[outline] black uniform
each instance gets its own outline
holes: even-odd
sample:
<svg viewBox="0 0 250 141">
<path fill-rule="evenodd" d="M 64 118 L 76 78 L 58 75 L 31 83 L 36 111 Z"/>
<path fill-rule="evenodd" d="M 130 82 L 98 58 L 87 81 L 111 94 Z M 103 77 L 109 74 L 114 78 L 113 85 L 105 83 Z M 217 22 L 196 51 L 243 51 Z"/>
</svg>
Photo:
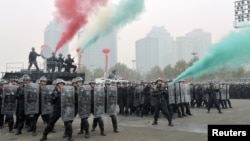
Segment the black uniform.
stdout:
<svg viewBox="0 0 250 141">
<path fill-rule="evenodd" d="M 0 89 L 0 129 L 4 128 L 3 127 L 4 121 L 4 116 L 1 111 L 2 109 L 2 103 L 3 93 L 3 89 Z"/>
<path fill-rule="evenodd" d="M 53 111 L 53 112 L 45 129 L 44 130 L 42 139 L 40 141 L 48 140 L 47 139 L 47 135 L 52 131 L 55 124 L 60 117 L 61 115 L 61 93 L 56 87 L 55 89 L 52 96 L 53 100 L 53 102 L 52 100 L 54 106 Z M 72 135 L 73 131 L 72 126 L 72 121 L 66 121 L 65 123 L 64 121 L 65 129 L 66 133 L 65 133 L 67 136 L 69 141 L 72 141 Z"/>
<path fill-rule="evenodd" d="M 216 98 L 216 93 L 219 92 L 219 89 L 215 89 L 213 85 L 211 85 L 207 88 L 207 92 L 209 96 L 208 103 L 208 114 L 210 111 L 210 109 L 213 104 L 214 104 L 217 109 L 219 112 L 220 113 L 222 113 L 221 110 L 220 106 L 217 99 Z"/>
<path fill-rule="evenodd" d="M 65 68 L 64 60 L 60 55 L 57 61 L 58 61 L 58 72 L 61 72 L 62 68 Z"/>
<path fill-rule="evenodd" d="M 53 56 L 47 59 L 47 71 L 50 72 L 50 68 L 52 72 L 55 72 L 55 67 L 57 66 L 58 60 L 55 56 L 54 54 Z"/>
<path fill-rule="evenodd" d="M 93 120 L 92 131 L 95 131 L 95 128 L 99 122 L 99 127 L 101 131 L 101 133 L 99 133 L 103 136 L 107 136 L 106 135 L 104 132 L 104 123 L 102 117 L 98 117 L 96 118 L 95 116 Z M 94 88 L 92 88 L 91 91 L 91 112 L 94 116 Z"/>
<path fill-rule="evenodd" d="M 65 70 L 66 72 L 70 72 L 70 69 L 73 68 L 73 72 L 75 72 L 77 67 L 76 65 L 73 65 L 74 60 L 72 58 L 68 57 L 65 61 L 66 67 L 65 65 Z"/>
<path fill-rule="evenodd" d="M 159 115 L 159 111 L 161 110 L 164 115 L 168 120 L 169 124 L 169 126 L 173 126 L 172 123 L 172 119 L 167 106 L 167 103 L 165 95 L 166 95 L 165 92 L 166 92 L 162 86 L 163 85 L 156 85 L 156 86 L 153 90 L 153 96 L 155 99 L 155 105 L 154 120 L 153 125 L 156 125 L 157 123 L 157 122 Z"/>
<path fill-rule="evenodd" d="M 21 130 L 23 129 L 24 123 L 26 119 L 26 117 L 24 109 L 25 99 L 24 100 L 25 96 L 24 89 L 25 85 L 20 86 L 17 90 L 17 95 L 16 93 L 17 99 L 17 105 L 18 103 L 17 111 L 17 115 L 18 119 L 17 124 L 18 122 L 17 128 L 18 130 L 16 134 L 17 135 L 21 134 Z"/>
<path fill-rule="evenodd" d="M 36 58 L 38 58 L 36 57 L 41 55 L 35 52 L 36 51 L 31 51 L 29 55 L 29 65 L 28 69 L 29 71 L 33 63 L 38 71 L 39 69 L 39 68 L 37 64 Z"/>
</svg>

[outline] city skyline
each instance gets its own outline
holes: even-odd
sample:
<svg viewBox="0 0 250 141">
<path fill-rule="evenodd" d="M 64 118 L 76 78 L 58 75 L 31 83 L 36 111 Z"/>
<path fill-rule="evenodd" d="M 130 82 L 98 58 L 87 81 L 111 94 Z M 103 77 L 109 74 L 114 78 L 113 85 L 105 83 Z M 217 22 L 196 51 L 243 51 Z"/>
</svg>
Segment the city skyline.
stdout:
<svg viewBox="0 0 250 141">
<path fill-rule="evenodd" d="M 118 39 L 117 43 L 118 51 L 117 61 L 121 63 L 125 63 L 128 67 L 133 68 L 133 62 L 130 60 L 135 60 L 135 42 L 136 40 L 144 37 L 150 30 L 152 26 L 165 26 L 168 32 L 172 34 L 173 37 L 177 37 L 182 36 L 193 29 L 198 28 L 211 32 L 213 36 L 212 43 L 216 43 L 225 35 L 234 29 L 233 25 L 234 17 L 234 0 L 222 0 L 218 1 L 212 0 L 208 1 L 204 0 L 199 1 L 195 0 L 176 0 L 178 1 L 145 0 L 145 11 L 134 21 L 121 28 L 121 30 L 117 32 Z M 55 10 L 54 1 L 48 0 L 41 1 L 25 0 L 18 0 L 4 1 L 4 0 L 0 2 L 0 27 L 2 32 L 0 34 L 1 39 L 0 46 L 4 50 L 0 52 L 1 60 L 0 72 L 5 72 L 7 62 L 16 62 L 17 60 L 25 63 L 27 68 L 28 61 L 27 57 L 30 51 L 31 47 L 35 47 L 38 52 L 40 51 L 40 47 L 44 44 L 43 40 L 43 32 L 49 21 L 53 20 Z M 75 45 L 75 38 L 69 43 L 70 48 Z M 77 52 L 74 49 L 72 54 Z M 41 61 L 40 57 L 37 61 Z"/>
</svg>

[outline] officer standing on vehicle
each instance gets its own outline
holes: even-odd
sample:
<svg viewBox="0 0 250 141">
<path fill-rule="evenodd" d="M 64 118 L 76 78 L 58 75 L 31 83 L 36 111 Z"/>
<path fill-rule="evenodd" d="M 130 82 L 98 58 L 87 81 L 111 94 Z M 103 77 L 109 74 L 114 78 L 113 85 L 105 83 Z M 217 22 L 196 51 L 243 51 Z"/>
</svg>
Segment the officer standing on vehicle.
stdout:
<svg viewBox="0 0 250 141">
<path fill-rule="evenodd" d="M 41 55 L 35 52 L 35 48 L 33 47 L 32 46 L 32 50 L 29 54 L 29 65 L 28 70 L 30 70 L 31 66 L 34 64 L 36 68 L 37 71 L 39 71 L 39 66 L 38 68 L 37 61 L 36 60 L 37 56 L 41 56 Z"/>
<path fill-rule="evenodd" d="M 61 72 L 62 68 L 65 68 L 65 61 L 63 55 L 62 57 L 62 53 L 60 53 L 59 56 L 58 61 L 57 59 L 58 63 L 57 66 L 58 64 L 58 72 Z"/>
<path fill-rule="evenodd" d="M 73 68 L 73 72 L 75 72 L 77 67 L 76 65 L 73 65 L 74 61 L 74 59 L 73 57 L 72 59 L 70 54 L 68 54 L 68 57 L 65 61 L 66 66 L 65 67 L 66 71 L 69 71 L 70 73 L 70 69 Z"/>
</svg>

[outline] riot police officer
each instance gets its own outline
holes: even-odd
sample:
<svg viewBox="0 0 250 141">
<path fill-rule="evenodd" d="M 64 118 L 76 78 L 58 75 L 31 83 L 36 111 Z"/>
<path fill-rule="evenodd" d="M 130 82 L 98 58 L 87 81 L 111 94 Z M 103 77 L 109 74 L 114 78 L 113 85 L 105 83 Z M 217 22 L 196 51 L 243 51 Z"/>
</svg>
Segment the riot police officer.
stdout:
<svg viewBox="0 0 250 141">
<path fill-rule="evenodd" d="M 14 135 L 18 135 L 22 134 L 21 130 L 23 129 L 24 123 L 26 119 L 26 116 L 24 111 L 25 97 L 25 93 L 24 89 L 27 84 L 30 83 L 31 78 L 30 77 L 30 76 L 26 74 L 27 75 L 25 75 L 22 77 L 23 81 L 23 85 L 20 86 L 17 90 L 17 95 L 16 93 L 18 105 L 17 113 L 18 119 L 20 121 L 16 121 L 18 122 L 17 133 Z"/>
<path fill-rule="evenodd" d="M 47 59 L 47 70 L 49 73 L 51 68 L 51 72 L 55 72 L 55 67 L 57 66 L 58 60 L 56 57 L 54 52 L 53 52 L 51 57 Z"/>
<path fill-rule="evenodd" d="M 170 114 L 168 110 L 167 103 L 165 96 L 165 92 L 166 92 L 163 87 L 162 84 L 162 79 L 158 78 L 160 79 L 157 79 L 155 83 L 156 83 L 156 85 L 153 89 L 153 97 L 155 97 L 155 106 L 154 119 L 154 123 L 153 121 L 152 125 L 156 125 L 158 124 L 157 122 L 159 115 L 159 111 L 161 110 L 164 115 L 168 120 L 168 124 L 169 126 L 173 126 L 172 121 L 171 115 Z"/>
<path fill-rule="evenodd" d="M 108 89 L 109 89 L 111 84 L 110 80 L 106 80 L 105 83 L 104 89 L 105 95 L 105 105 L 104 103 L 105 107 L 105 113 L 107 113 L 108 104 L 110 104 L 107 102 L 111 100 L 108 100 L 109 95 L 108 94 Z M 116 107 L 113 112 L 112 113 L 108 113 L 111 118 L 112 123 L 113 127 L 113 131 L 116 133 L 119 133 L 118 128 L 118 126 L 116 114 L 116 109 L 115 111 Z M 115 108 L 116 106 L 117 93 L 117 89 L 116 92 L 116 96 L 111 97 L 113 98 L 114 101 L 115 99 L 115 106 L 113 105 Z M 96 128 L 97 124 L 93 124 L 93 126 L 92 130 L 94 130 Z"/>
<path fill-rule="evenodd" d="M 39 71 L 39 67 L 38 67 L 36 59 L 38 55 L 39 56 L 41 55 L 35 52 L 35 48 L 33 47 L 32 46 L 32 50 L 29 54 L 29 65 L 28 69 L 29 71 L 33 63 L 35 66 L 37 71 Z"/>
<path fill-rule="evenodd" d="M 57 59 L 58 63 L 58 72 L 61 72 L 62 68 L 65 68 L 65 63 L 64 59 L 62 55 L 62 53 L 60 53 L 59 56 L 58 61 Z"/>
<path fill-rule="evenodd" d="M 219 89 L 216 89 L 213 82 L 209 82 L 209 87 L 207 88 L 207 92 L 209 97 L 208 102 L 208 109 L 207 113 L 211 112 L 210 111 L 211 106 L 214 104 L 217 109 L 219 113 L 222 113 L 220 106 L 216 98 L 216 93 L 219 92 Z"/>
<path fill-rule="evenodd" d="M 89 84 L 91 88 L 91 113 L 95 116 L 93 120 L 92 130 L 91 130 L 92 132 L 95 131 L 95 128 L 99 122 L 99 127 L 101 131 L 100 133 L 102 136 L 106 136 L 106 134 L 104 132 L 104 124 L 103 120 L 101 116 L 100 117 L 96 117 L 94 109 L 94 100 L 95 102 L 94 97 L 95 97 L 94 93 L 94 89 L 96 84 L 95 81 L 91 81 L 90 83 L 89 81 Z"/>
<path fill-rule="evenodd" d="M 73 68 L 73 72 L 75 72 L 77 67 L 76 65 L 73 65 L 74 59 L 73 57 L 72 59 L 70 54 L 68 54 L 68 58 L 66 59 L 65 60 L 65 65 L 66 63 L 65 70 L 65 71 L 70 72 L 70 69 Z"/>
<path fill-rule="evenodd" d="M 4 114 L 2 114 L 2 110 L 1 112 L 2 108 L 2 101 L 3 95 L 4 85 L 8 84 L 8 81 L 5 80 L 1 80 L 0 85 L 0 129 L 4 128 L 3 127 L 4 121 Z"/>
<path fill-rule="evenodd" d="M 47 140 L 47 136 L 52 130 L 55 124 L 60 117 L 61 115 L 61 91 L 65 84 L 64 80 L 62 79 L 57 79 L 55 83 L 56 83 L 56 85 L 55 89 L 53 93 L 53 101 L 54 105 L 53 112 L 45 129 L 44 128 L 43 137 L 39 140 L 42 141 Z M 68 141 L 73 141 L 72 136 L 72 126 L 71 129 L 67 126 L 65 126 L 66 130 L 69 131 L 68 136 Z"/>
</svg>

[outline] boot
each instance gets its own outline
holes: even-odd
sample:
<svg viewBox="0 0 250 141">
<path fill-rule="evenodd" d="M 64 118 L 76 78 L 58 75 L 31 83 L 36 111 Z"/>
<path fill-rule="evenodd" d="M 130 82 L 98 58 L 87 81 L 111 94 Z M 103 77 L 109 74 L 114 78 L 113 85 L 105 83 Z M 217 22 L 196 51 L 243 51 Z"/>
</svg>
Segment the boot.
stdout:
<svg viewBox="0 0 250 141">
<path fill-rule="evenodd" d="M 89 138 L 89 131 L 87 130 L 85 130 L 85 138 Z"/>
<path fill-rule="evenodd" d="M 157 122 L 157 118 L 155 116 L 154 121 L 152 124 L 153 125 L 157 125 L 158 123 Z"/>
<path fill-rule="evenodd" d="M 62 138 L 67 138 L 68 136 L 64 131 L 64 134 Z"/>
<path fill-rule="evenodd" d="M 74 141 L 72 137 L 68 137 L 68 141 Z"/>
<path fill-rule="evenodd" d="M 104 132 L 104 124 L 102 118 L 99 118 L 99 125 L 101 132 L 100 134 L 103 136 L 107 136 L 106 135 Z"/>
<path fill-rule="evenodd" d="M 78 133 L 78 135 L 83 134 L 83 130 L 81 129 Z"/>
<path fill-rule="evenodd" d="M 91 131 L 94 132 L 97 125 L 98 119 L 99 118 L 94 118 L 93 121 L 93 123 Z M 99 122 L 99 124 L 100 124 L 100 123 Z"/>
<path fill-rule="evenodd" d="M 168 123 L 169 121 L 168 126 L 172 126 L 170 127 L 174 126 L 172 123 L 172 119 L 168 119 Z"/>
<path fill-rule="evenodd" d="M 40 141 L 44 141 L 47 140 L 47 135 L 44 134 L 42 138 L 41 137 Z"/>
<path fill-rule="evenodd" d="M 117 120 L 116 116 L 111 116 L 112 123 L 113 125 L 113 129 L 115 133 L 119 133 L 117 125 Z"/>
<path fill-rule="evenodd" d="M 22 134 L 20 129 L 18 129 L 17 133 L 14 135 L 18 135 Z"/>
<path fill-rule="evenodd" d="M 32 136 L 36 136 L 37 135 L 35 130 L 34 132 L 33 130 L 32 135 Z"/>
</svg>

